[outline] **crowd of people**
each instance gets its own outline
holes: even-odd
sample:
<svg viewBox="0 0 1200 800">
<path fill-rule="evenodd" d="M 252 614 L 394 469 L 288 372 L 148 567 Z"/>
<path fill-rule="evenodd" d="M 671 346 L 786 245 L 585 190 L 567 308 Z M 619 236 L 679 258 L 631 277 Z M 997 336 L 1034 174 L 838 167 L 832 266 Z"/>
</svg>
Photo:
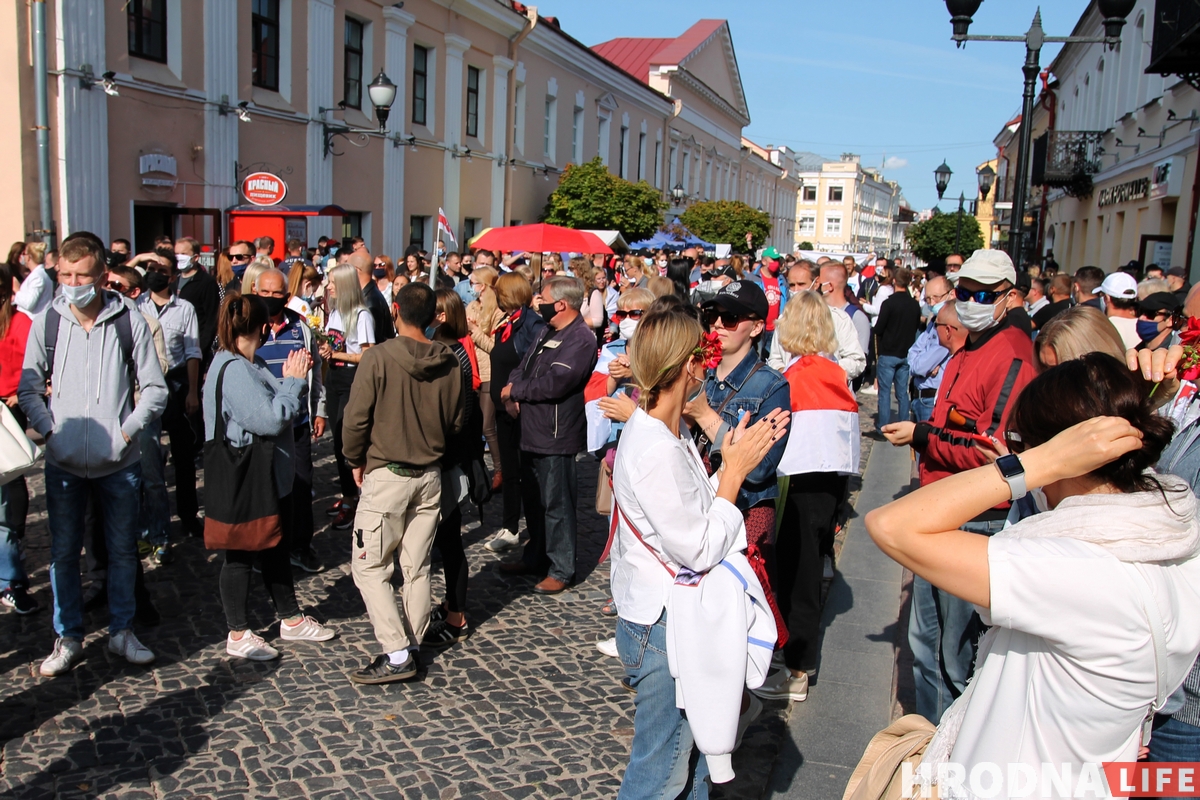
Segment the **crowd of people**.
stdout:
<svg viewBox="0 0 1200 800">
<path fill-rule="evenodd" d="M 608 517 L 612 599 L 596 611 L 615 618 L 615 636 L 597 647 L 620 660 L 636 708 L 633 743 L 620 797 L 700 797 L 732 776 L 730 757 L 765 700 L 804 701 L 820 664 L 821 583 L 835 576 L 834 539 L 848 517 L 849 478 L 860 472 L 860 394 L 879 397 L 871 436 L 914 451 L 921 488 L 868 516 L 867 529 L 884 551 L 914 573 L 909 629 L 918 712 L 937 727 L 927 761 L 1077 763 L 1136 759 L 1143 719 L 1151 718 L 1150 759 L 1200 761 L 1200 620 L 1181 612 L 1198 598 L 1200 411 L 1192 368 L 1200 298 L 1180 270 L 1028 268 L 1019 275 L 1005 253 L 985 249 L 915 268 L 884 258 L 810 259 L 772 249 L 718 260 L 694 250 L 623 255 L 406 251 L 401 258 L 370 254 L 363 239 L 288 241 L 280 258 L 270 238 L 234 242 L 206 267 L 198 241 L 162 237 L 147 253 L 79 231 L 54 251 L 18 242 L 0 269 L 0 393 L 10 414 L 43 439 L 56 643 L 39 672 L 60 677 L 83 658 L 84 610 L 108 604 L 110 650 L 139 665 L 156 658 L 133 631 L 158 617 L 142 579 L 142 557 L 164 566 L 173 560 L 166 456 L 172 463 L 177 533 L 217 542 L 217 523 L 201 513 L 196 478 L 214 443 L 264 454 L 261 498 L 275 513 L 270 528 L 223 539 L 219 585 L 230 657 L 267 661 L 281 656 L 246 616 L 253 574 L 260 573 L 285 643 L 330 641 L 337 633 L 298 606 L 293 573 L 324 570 L 311 545 L 321 511 L 351 539 L 347 556 L 380 650 L 349 679 L 375 685 L 415 678 L 417 649 L 461 643 L 471 635 L 461 504 L 502 494 L 500 523 L 484 547 L 517 556 L 496 567 L 540 596 L 564 593 L 577 580 L 580 454 L 599 462 L 595 512 Z M 0 602 L 24 615 L 38 611 L 20 555 L 30 495 L 24 478 L 0 486 Z M 328 433 L 337 463 L 337 502 L 314 510 L 313 446 Z M 431 597 L 431 552 L 439 551 L 446 598 Z M 402 606 L 391 585 L 396 562 L 404 575 Z"/>
</svg>

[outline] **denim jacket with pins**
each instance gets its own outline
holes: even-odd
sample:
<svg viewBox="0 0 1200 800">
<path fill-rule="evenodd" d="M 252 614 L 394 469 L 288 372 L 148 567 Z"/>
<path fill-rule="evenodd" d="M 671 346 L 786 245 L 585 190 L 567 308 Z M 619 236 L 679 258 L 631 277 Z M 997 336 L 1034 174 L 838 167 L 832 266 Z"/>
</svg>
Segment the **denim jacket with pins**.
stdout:
<svg viewBox="0 0 1200 800">
<path fill-rule="evenodd" d="M 781 407 L 791 413 L 791 401 L 789 384 L 780 372 L 764 364 L 755 371 L 755 366 L 762 360 L 753 348 L 723 381 L 717 378 L 715 369 L 708 370 L 704 390 L 710 405 L 715 411 L 729 398 L 720 413 L 722 425 L 709 449 L 709 455 L 720 452 L 720 444 L 728 430 L 736 426 L 743 410 L 750 415 L 748 426 Z M 784 435 L 771 449 L 763 460 L 749 475 L 739 491 L 736 506 L 744 512 L 763 501 L 774 500 L 778 495 L 777 468 L 787 444 L 788 436 Z"/>
</svg>

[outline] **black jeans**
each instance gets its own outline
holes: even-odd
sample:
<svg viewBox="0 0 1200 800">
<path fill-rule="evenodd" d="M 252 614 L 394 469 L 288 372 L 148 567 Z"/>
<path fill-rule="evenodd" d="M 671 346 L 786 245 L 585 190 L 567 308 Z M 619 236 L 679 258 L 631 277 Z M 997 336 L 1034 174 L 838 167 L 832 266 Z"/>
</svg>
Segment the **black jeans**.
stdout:
<svg viewBox="0 0 1200 800">
<path fill-rule="evenodd" d="M 326 407 L 329 423 L 331 427 L 340 487 L 344 498 L 351 501 L 356 500 L 359 492 L 351 470 L 343 455 L 342 430 L 343 414 L 349 398 L 351 386 L 357 370 L 356 366 L 330 367 L 325 381 L 326 397 Z"/>
<path fill-rule="evenodd" d="M 227 550 L 219 578 L 221 598 L 230 632 L 249 630 L 246 610 L 254 560 L 259 559 L 262 579 L 277 616 L 281 620 L 297 616 L 301 613 L 295 596 L 292 568 L 290 561 L 291 495 L 280 499 L 280 513 L 283 533 L 280 543 L 274 547 L 263 551 Z"/>
<path fill-rule="evenodd" d="M 295 471 L 291 496 L 292 527 L 291 532 L 291 552 L 300 555 L 309 553 L 314 532 L 313 507 L 312 495 L 313 475 L 311 425 L 307 423 L 293 428 L 295 460 Z"/>
<path fill-rule="evenodd" d="M 433 545 L 438 548 L 441 555 L 446 588 L 446 607 L 451 612 L 465 612 L 465 606 L 469 571 L 461 536 L 462 513 L 459 506 L 455 505 L 454 509 L 442 518 L 436 530 Z"/>
<path fill-rule="evenodd" d="M 499 446 L 499 468 L 504 475 L 502 487 L 503 505 L 501 527 L 509 530 L 514 534 L 518 532 L 522 506 L 522 484 L 524 477 L 521 472 L 520 431 L 520 421 L 511 417 L 499 406 L 496 410 L 496 434 Z M 493 453 L 493 467 L 497 465 Z"/>
<path fill-rule="evenodd" d="M 523 552 L 523 560 L 530 569 L 568 583 L 574 581 L 577 534 L 576 505 L 577 486 L 575 459 L 573 455 L 547 455 L 521 452 L 521 487 L 530 539 Z"/>
<path fill-rule="evenodd" d="M 792 670 L 814 670 L 818 664 L 821 613 L 820 598 L 822 575 L 821 541 L 826 535 L 830 535 L 836 522 L 838 508 L 847 477 L 835 473 L 808 473 L 790 476 L 788 496 L 783 511 L 783 519 L 776 545 L 776 594 L 780 612 L 788 627 L 789 640 L 784 649 L 785 664 Z"/>
<path fill-rule="evenodd" d="M 192 532 L 191 526 L 195 525 L 199 508 L 196 486 L 196 474 L 195 459 L 198 451 L 196 430 L 191 417 L 186 413 L 185 402 L 188 391 L 185 368 L 176 368 L 170 371 L 172 380 L 168 381 L 169 393 L 167 407 L 162 417 L 163 429 L 169 436 L 171 457 L 174 470 L 176 514 L 186 532 Z M 179 370 L 183 370 L 183 384 L 177 383 Z"/>
</svg>

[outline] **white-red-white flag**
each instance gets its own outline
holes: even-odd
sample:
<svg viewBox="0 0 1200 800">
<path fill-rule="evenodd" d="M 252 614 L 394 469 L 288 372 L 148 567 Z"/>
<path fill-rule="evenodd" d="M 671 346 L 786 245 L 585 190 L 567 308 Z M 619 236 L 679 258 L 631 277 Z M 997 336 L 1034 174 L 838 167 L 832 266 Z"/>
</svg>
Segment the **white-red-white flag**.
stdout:
<svg viewBox="0 0 1200 800">
<path fill-rule="evenodd" d="M 439 207 L 438 222 L 439 229 L 445 236 L 445 237 L 457 243 L 457 239 L 452 230 L 444 211 Z"/>
</svg>

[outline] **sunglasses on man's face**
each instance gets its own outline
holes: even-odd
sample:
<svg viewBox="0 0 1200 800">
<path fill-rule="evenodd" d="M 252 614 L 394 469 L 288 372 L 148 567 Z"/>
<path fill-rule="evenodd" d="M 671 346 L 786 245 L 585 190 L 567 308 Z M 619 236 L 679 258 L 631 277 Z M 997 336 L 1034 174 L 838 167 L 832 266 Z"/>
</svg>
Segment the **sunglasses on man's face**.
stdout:
<svg viewBox="0 0 1200 800">
<path fill-rule="evenodd" d="M 131 291 L 131 287 L 118 281 L 111 280 L 107 282 L 106 287 L 123 295 L 127 295 Z"/>
<path fill-rule="evenodd" d="M 646 311 L 639 309 L 630 309 L 628 310 L 619 310 L 613 313 L 613 319 L 619 321 L 628 318 L 636 320 L 640 320 Z"/>
<path fill-rule="evenodd" d="M 251 258 L 251 254 L 230 254 L 230 261 L 249 261 Z"/>
<path fill-rule="evenodd" d="M 962 287 L 956 287 L 954 291 L 956 297 L 959 302 L 964 302 L 973 301 L 980 304 L 989 305 L 994 305 L 1001 296 L 1007 295 L 1010 290 L 993 291 L 987 290 L 972 291 Z"/>
</svg>

